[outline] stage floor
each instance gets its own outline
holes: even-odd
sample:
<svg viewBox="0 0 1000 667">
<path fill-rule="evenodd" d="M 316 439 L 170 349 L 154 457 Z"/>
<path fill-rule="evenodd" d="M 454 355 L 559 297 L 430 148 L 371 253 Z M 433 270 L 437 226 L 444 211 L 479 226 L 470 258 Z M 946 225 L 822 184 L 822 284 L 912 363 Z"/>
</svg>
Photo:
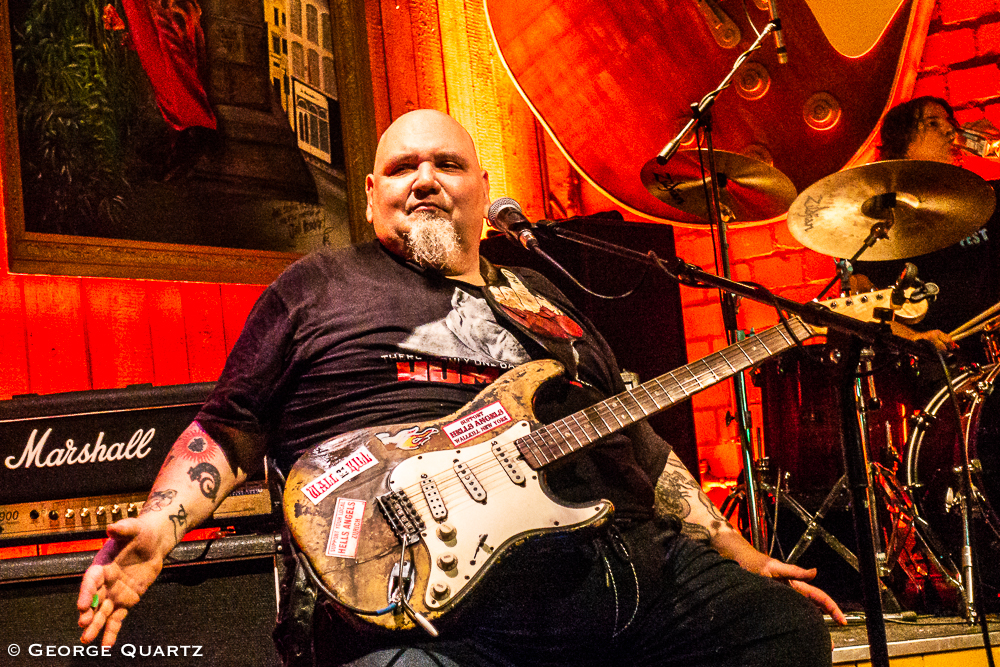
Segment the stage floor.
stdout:
<svg viewBox="0 0 1000 667">
<path fill-rule="evenodd" d="M 962 618 L 922 617 L 912 621 L 885 623 L 888 652 L 893 667 L 986 667 L 988 663 L 980 627 L 970 625 Z M 830 626 L 834 643 L 833 663 L 837 665 L 870 665 L 869 647 L 865 622 L 861 621 L 848 627 Z M 989 627 L 995 660 L 1000 662 L 1000 619 L 991 614 Z"/>
</svg>

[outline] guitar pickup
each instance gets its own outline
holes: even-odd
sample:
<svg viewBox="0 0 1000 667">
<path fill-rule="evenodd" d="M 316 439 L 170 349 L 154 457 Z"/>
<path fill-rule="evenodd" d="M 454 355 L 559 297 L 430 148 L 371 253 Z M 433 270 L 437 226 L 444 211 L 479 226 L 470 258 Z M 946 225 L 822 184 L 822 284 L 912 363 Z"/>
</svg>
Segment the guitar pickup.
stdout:
<svg viewBox="0 0 1000 667">
<path fill-rule="evenodd" d="M 512 482 L 515 484 L 523 486 L 525 483 L 525 478 L 516 464 L 517 453 L 508 452 L 503 445 L 495 442 L 492 446 L 492 452 Z"/>
<path fill-rule="evenodd" d="M 375 498 L 390 527 L 404 545 L 414 544 L 419 541 L 421 532 L 425 529 L 425 524 L 406 494 L 400 491 L 394 491 Z"/>
<path fill-rule="evenodd" d="M 443 521 L 447 518 L 448 512 L 435 481 L 429 477 L 425 477 L 420 480 L 420 486 L 433 518 L 437 521 Z"/>
<path fill-rule="evenodd" d="M 487 495 L 485 490 L 472 470 L 468 465 L 460 461 L 454 462 L 454 471 L 472 498 L 478 502 L 486 502 Z"/>
</svg>

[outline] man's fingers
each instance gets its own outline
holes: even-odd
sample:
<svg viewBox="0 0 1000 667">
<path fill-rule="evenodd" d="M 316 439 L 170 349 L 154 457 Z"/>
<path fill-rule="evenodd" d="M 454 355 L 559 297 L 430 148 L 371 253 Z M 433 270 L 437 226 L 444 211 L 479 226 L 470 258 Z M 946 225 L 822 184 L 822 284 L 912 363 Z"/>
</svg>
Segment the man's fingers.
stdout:
<svg viewBox="0 0 1000 667">
<path fill-rule="evenodd" d="M 102 641 L 102 646 L 113 646 L 115 643 L 123 622 L 129 611 L 124 608 L 117 608 L 105 622 L 105 629 Z"/>
<path fill-rule="evenodd" d="M 827 593 L 816 587 L 799 580 L 790 580 L 790 586 L 815 604 L 822 610 L 827 613 L 840 625 L 846 625 L 847 621 L 845 616 L 837 604 Z"/>
</svg>

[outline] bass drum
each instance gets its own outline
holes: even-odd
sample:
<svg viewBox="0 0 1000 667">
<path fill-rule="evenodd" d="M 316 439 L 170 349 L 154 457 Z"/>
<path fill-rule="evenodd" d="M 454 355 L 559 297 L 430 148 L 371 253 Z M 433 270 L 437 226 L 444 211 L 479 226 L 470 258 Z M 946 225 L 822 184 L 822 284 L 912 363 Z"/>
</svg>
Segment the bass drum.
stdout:
<svg viewBox="0 0 1000 667">
<path fill-rule="evenodd" d="M 917 416 L 906 449 L 905 481 L 919 514 L 929 525 L 939 543 L 940 557 L 949 557 L 954 564 L 960 565 L 963 540 L 961 505 L 955 501 L 962 484 L 959 470 L 962 464 L 962 440 L 947 386 L 943 386 Z M 973 464 L 973 484 L 978 492 L 979 503 L 974 517 L 985 600 L 995 607 L 1000 591 L 1000 570 L 995 565 L 1000 554 L 1000 522 L 994 508 L 1000 505 L 1000 392 L 994 393 L 1000 378 L 1000 364 L 966 370 L 953 379 L 962 418 L 962 427 L 968 435 L 969 457 Z"/>
</svg>

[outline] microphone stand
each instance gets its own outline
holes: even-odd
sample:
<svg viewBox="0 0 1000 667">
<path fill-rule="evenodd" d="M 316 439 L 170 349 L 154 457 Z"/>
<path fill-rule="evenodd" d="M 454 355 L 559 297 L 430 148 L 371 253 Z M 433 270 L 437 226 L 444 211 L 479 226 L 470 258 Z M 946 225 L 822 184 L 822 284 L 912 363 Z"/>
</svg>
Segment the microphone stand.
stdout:
<svg viewBox="0 0 1000 667">
<path fill-rule="evenodd" d="M 711 175 L 711 191 L 706 193 L 710 225 L 717 225 L 723 277 L 731 279 L 731 272 L 726 220 L 722 213 L 719 180 L 720 175 L 716 170 L 712 133 L 711 110 L 717 96 L 728 86 L 738 70 L 751 53 L 759 49 L 765 37 L 777 27 L 772 20 L 765 27 L 751 46 L 739 56 L 726 76 L 718 87 L 703 97 L 699 103 L 691 105 L 692 117 L 678 134 L 661 151 L 656 157 L 658 164 L 666 164 L 676 151 L 685 135 L 693 129 L 702 128 L 705 136 L 709 171 Z M 735 401 L 735 418 L 728 413 L 726 419 L 727 425 L 736 419 L 740 441 L 751 542 L 755 548 L 763 553 L 768 551 L 767 538 L 764 532 L 766 522 L 762 499 L 758 497 L 759 484 L 752 441 L 752 427 L 744 373 L 738 373 L 732 377 Z M 738 301 L 732 293 L 723 291 L 720 295 L 723 321 L 728 344 L 731 345 L 743 339 L 744 335 L 737 322 Z"/>
<path fill-rule="evenodd" d="M 621 257 L 651 264 L 661 269 L 672 279 L 688 286 L 714 287 L 727 293 L 742 296 L 775 308 L 797 314 L 808 324 L 844 332 L 849 342 L 841 380 L 841 410 L 843 446 L 848 463 L 848 480 L 852 495 L 852 507 L 859 548 L 858 560 L 866 618 L 870 658 L 873 667 L 889 667 L 889 662 L 884 617 L 879 586 L 880 580 L 874 549 L 873 532 L 860 424 L 853 400 L 854 377 L 863 342 L 874 348 L 926 358 L 931 353 L 924 345 L 895 336 L 886 323 L 863 322 L 830 310 L 817 302 L 800 303 L 774 295 L 762 288 L 751 286 L 709 273 L 678 258 L 668 261 L 663 260 L 651 253 L 645 254 L 559 227 L 536 227 L 538 238 L 552 235 Z M 537 246 L 535 252 L 565 274 L 565 269 Z"/>
</svg>

